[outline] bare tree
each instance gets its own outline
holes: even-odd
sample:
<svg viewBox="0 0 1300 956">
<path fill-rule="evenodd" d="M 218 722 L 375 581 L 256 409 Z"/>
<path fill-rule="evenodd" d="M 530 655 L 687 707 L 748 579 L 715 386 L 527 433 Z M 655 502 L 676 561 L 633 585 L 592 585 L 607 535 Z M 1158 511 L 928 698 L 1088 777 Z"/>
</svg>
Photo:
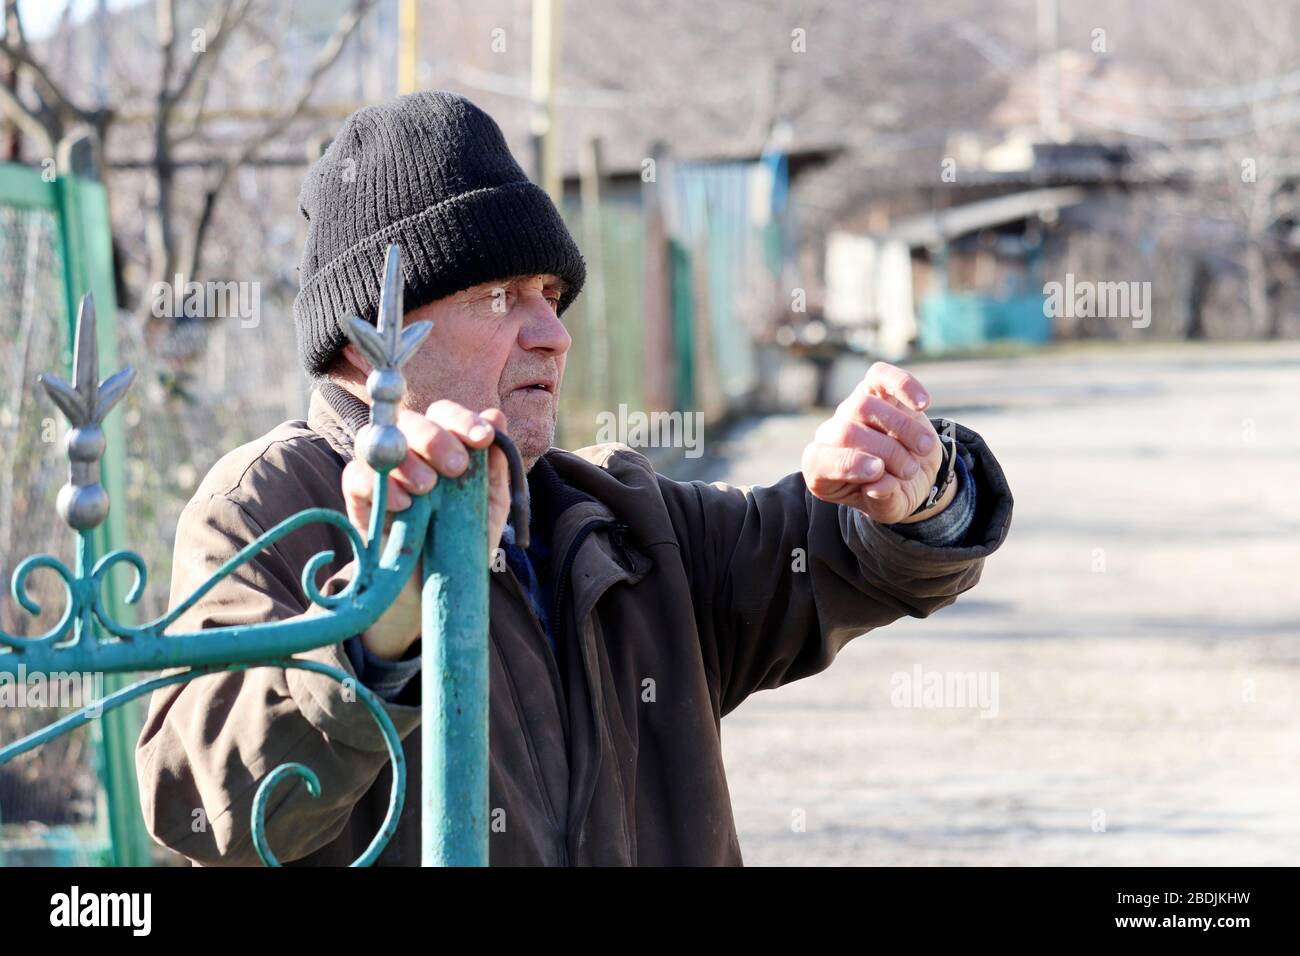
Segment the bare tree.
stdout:
<svg viewBox="0 0 1300 956">
<path fill-rule="evenodd" d="M 259 107 L 271 100 L 271 107 L 254 111 L 259 126 L 232 143 L 208 134 L 211 123 L 204 109 L 211 90 L 236 35 L 251 31 L 258 0 L 220 0 L 202 28 L 193 32 L 188 56 L 177 33 L 177 0 L 156 0 L 154 41 L 159 62 L 152 92 L 148 159 L 142 166 L 150 182 L 143 197 L 146 226 L 146 289 L 179 276 L 182 284 L 202 275 L 204 249 L 216 211 L 235 173 L 288 131 L 303 116 L 313 96 L 376 0 L 353 0 L 313 58 L 297 88 L 288 98 L 261 91 Z M 4 0 L 6 30 L 0 48 L 22 82 L 10 87 L 0 82 L 0 112 L 35 142 L 41 154 L 55 156 L 59 143 L 75 130 L 90 126 L 106 152 L 121 115 L 112 107 L 92 107 L 78 102 L 68 83 L 60 83 L 27 38 L 17 0 Z M 197 166 L 203 179 L 196 202 L 183 203 L 177 180 L 183 166 Z M 150 319 L 150 301 L 141 294 L 138 311 L 142 319 Z"/>
<path fill-rule="evenodd" d="M 1278 338 L 1285 317 L 1271 294 L 1289 249 L 1285 236 L 1300 216 L 1296 200 L 1300 147 L 1300 8 L 1296 0 L 1237 0 L 1233 4 L 1159 0 L 1141 5 L 1103 3 L 1075 16 L 1076 34 L 1087 35 L 1087 26 L 1106 24 L 1124 62 L 1139 67 L 1153 79 L 1151 87 L 1099 90 L 1072 104 L 1072 117 L 1084 128 L 1125 135 L 1143 144 L 1164 167 L 1184 177 L 1191 186 L 1176 200 L 1177 214 L 1185 221 L 1188 247 L 1194 242 L 1195 222 L 1227 224 L 1239 238 L 1235 248 L 1225 243 L 1221 230 L 1210 240 L 1225 257 L 1238 263 L 1242 276 L 1244 316 L 1250 329 L 1236 328 L 1233 333 Z"/>
<path fill-rule="evenodd" d="M 111 119 L 111 112 L 107 110 L 83 108 L 75 104 L 38 58 L 27 38 L 17 0 L 4 0 L 5 35 L 0 38 L 0 53 L 4 54 L 15 74 L 28 80 L 36 98 L 36 103 L 25 102 L 16 88 L 0 83 L 0 109 L 13 124 L 36 141 L 43 155 L 55 156 L 57 145 L 72 128 L 79 125 L 89 126 L 96 130 L 102 140 Z"/>
</svg>

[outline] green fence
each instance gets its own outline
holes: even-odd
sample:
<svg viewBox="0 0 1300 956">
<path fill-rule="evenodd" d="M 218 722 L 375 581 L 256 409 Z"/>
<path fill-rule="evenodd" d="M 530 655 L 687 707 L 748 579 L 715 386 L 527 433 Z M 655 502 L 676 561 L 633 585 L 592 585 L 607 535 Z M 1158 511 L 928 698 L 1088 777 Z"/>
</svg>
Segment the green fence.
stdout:
<svg viewBox="0 0 1300 956">
<path fill-rule="evenodd" d="M 792 268 L 792 220 L 785 203 L 786 171 L 776 155 L 756 162 L 663 163 L 658 184 L 637 196 L 602 202 L 599 212 L 599 269 L 589 273 L 588 284 L 600 282 L 603 296 L 581 295 L 565 318 L 575 342 L 566 362 L 559 443 L 572 448 L 593 442 L 597 412 L 616 412 L 621 403 L 636 411 L 676 410 L 702 412 L 709 422 L 748 405 L 759 387 L 758 341 L 780 311 L 789 307 L 788 273 Z M 591 259 L 591 242 L 576 197 L 564 207 L 565 218 Z M 592 314 L 603 298 L 603 315 Z"/>
<path fill-rule="evenodd" d="M 63 480 L 62 422 L 35 393 L 33 377 L 42 370 L 71 367 L 71 332 L 81 291 L 92 291 L 106 320 L 99 323 L 98 349 L 105 366 L 116 365 L 115 294 L 107 197 L 102 184 L 80 176 L 55 176 L 45 169 L 0 163 L 0 334 L 5 342 L 4 393 L 0 397 L 0 580 L 8 581 L 18 559 L 33 552 L 68 553 L 73 536 L 42 507 Z M 150 844 L 140 816 L 132 754 L 140 717 L 134 708 L 122 708 L 82 731 L 0 768 L 0 844 L 7 864 L 108 863 L 139 866 L 149 861 Z M 12 740 L 60 716 L 60 708 L 0 706 L 0 743 Z M 123 502 L 121 417 L 109 420 L 103 482 L 110 495 Z M 124 514 L 119 507 L 96 533 L 101 554 L 123 540 Z M 0 598 L 0 629 L 33 626 L 15 606 L 7 591 Z M 112 693 L 123 679 L 105 676 L 101 692 Z M 128 620 L 130 609 L 121 605 L 114 610 Z M 118 579 L 112 593 L 124 593 Z"/>
<path fill-rule="evenodd" d="M 598 412 L 625 404 L 634 409 L 646 408 L 644 377 L 646 314 L 646 237 L 644 216 L 638 207 L 625 204 L 604 204 L 599 213 L 601 273 L 588 279 L 602 283 L 605 308 L 602 316 L 594 313 L 592 296 L 581 295 L 564 317 L 574 342 L 566 360 L 557 443 L 563 447 L 579 447 L 593 443 Z M 564 212 L 574 235 L 581 235 L 580 209 L 569 205 Z"/>
</svg>

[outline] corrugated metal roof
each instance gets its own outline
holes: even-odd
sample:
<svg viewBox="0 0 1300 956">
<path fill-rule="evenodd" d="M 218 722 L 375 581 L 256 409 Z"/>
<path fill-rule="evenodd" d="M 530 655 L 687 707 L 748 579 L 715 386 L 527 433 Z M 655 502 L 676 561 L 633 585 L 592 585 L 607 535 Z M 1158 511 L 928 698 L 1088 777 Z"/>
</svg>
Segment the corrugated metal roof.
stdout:
<svg viewBox="0 0 1300 956">
<path fill-rule="evenodd" d="M 1086 198 L 1087 191 L 1078 187 L 1066 187 L 1033 190 L 924 213 L 898 221 L 884 234 L 883 238 L 903 242 L 912 247 L 935 244 L 985 228 L 989 228 L 1078 204 Z"/>
</svg>

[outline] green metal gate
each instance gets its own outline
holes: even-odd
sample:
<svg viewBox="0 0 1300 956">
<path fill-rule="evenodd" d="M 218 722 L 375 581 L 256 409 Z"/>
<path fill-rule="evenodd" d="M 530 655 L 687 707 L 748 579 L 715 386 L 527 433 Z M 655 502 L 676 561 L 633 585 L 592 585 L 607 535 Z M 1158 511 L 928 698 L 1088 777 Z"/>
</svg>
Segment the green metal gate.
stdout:
<svg viewBox="0 0 1300 956">
<path fill-rule="evenodd" d="M 373 865 L 396 831 L 406 794 L 406 770 L 401 738 L 378 696 L 343 670 L 294 655 L 360 635 L 390 607 L 418 565 L 422 575 L 422 701 L 421 860 L 429 866 L 486 866 L 489 860 L 487 449 L 475 449 L 463 475 L 440 483 L 387 521 L 388 474 L 407 454 L 406 438 L 395 422 L 407 385 L 400 370 L 433 327 L 428 321 L 403 329 L 401 254 L 398 245 L 389 244 L 383 272 L 377 328 L 354 316 L 344 330 L 374 367 L 367 379 L 371 423 L 359 440 L 358 452 L 375 472 L 370 522 L 364 534 L 331 507 L 308 508 L 286 518 L 232 555 L 203 583 L 161 616 L 140 625 L 117 617 L 123 605 L 138 602 L 147 584 L 147 564 L 139 554 L 122 548 L 102 553 L 98 547 L 111 500 L 102 483 L 106 424 L 136 375 L 129 367 L 100 380 L 96 308 L 90 293 L 79 301 L 71 380 L 43 374 L 38 382 L 72 427 L 62 445 L 69 467 L 57 498 L 58 516 L 77 533 L 72 566 L 51 553 L 31 555 L 19 562 L 12 576 L 13 598 L 36 623 L 12 632 L 0 626 L 0 677 L 21 688 L 62 679 L 66 671 L 96 675 L 161 672 L 107 693 L 78 694 L 82 705 L 11 742 L 0 740 L 0 767 L 9 765 L 90 724 L 94 726 L 155 690 L 222 671 L 264 667 L 310 671 L 345 686 L 370 711 L 385 739 L 394 776 L 388 813 L 370 845 L 352 865 Z M 336 595 L 323 594 L 317 574 L 335 551 L 318 552 L 303 568 L 301 586 L 318 613 L 176 634 L 170 627 L 214 585 L 298 528 L 313 522 L 344 530 L 356 562 L 353 580 Z M 271 793 L 285 780 L 319 796 L 320 779 L 303 763 L 281 763 L 263 778 L 253 798 L 250 838 L 265 865 L 279 865 L 267 836 Z M 133 778 L 132 753 L 126 752 L 117 766 L 111 739 L 104 748 L 103 774 L 119 809 L 109 819 L 139 828 L 138 803 L 125 806 L 126 783 Z M 507 435 L 492 438 L 505 454 L 510 470 L 511 516 L 520 546 L 527 546 L 528 508 L 522 459 Z M 33 571 L 53 572 L 65 598 L 57 621 L 42 623 L 49 601 L 31 580 Z M 123 598 L 108 576 L 123 565 L 135 575 Z M 145 860 L 127 857 L 115 831 L 112 859 L 122 865 Z"/>
</svg>

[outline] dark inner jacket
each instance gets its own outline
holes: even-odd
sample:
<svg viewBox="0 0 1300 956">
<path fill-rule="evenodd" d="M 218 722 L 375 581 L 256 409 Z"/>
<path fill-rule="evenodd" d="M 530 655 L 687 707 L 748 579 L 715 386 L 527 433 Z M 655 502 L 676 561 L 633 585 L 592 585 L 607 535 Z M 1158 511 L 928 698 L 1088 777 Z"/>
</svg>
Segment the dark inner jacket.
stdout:
<svg viewBox="0 0 1300 956">
<path fill-rule="evenodd" d="M 797 472 L 766 488 L 674 481 L 655 473 L 643 456 L 620 444 L 546 453 L 529 474 L 535 509 L 547 524 L 558 660 L 513 572 L 490 574 L 490 861 L 492 865 L 739 865 L 741 861 L 720 747 L 721 720 L 750 694 L 823 671 L 851 638 L 905 616 L 926 617 L 978 583 L 984 561 L 1007 537 L 1014 503 L 1002 470 L 980 436 L 959 425 L 956 433 L 978 488 L 976 519 L 960 547 L 933 547 L 905 537 L 854 510 L 814 499 Z M 278 785 L 267 806 L 267 840 L 280 861 L 294 865 L 347 865 L 362 854 L 383 824 L 392 778 L 382 737 L 365 706 L 334 679 L 304 670 L 262 667 L 204 677 L 155 692 L 136 750 L 144 819 L 154 838 L 200 865 L 259 865 L 251 840 L 250 809 L 259 783 L 274 767 L 295 760 L 318 773 L 322 793 L 314 798 L 298 780 Z M 224 457 L 208 474 L 178 523 L 170 603 L 178 604 L 235 552 L 279 521 L 309 506 L 344 509 L 339 479 L 351 452 L 351 429 L 316 391 L 307 421 L 289 422 Z M 301 570 L 313 555 L 332 548 L 325 593 L 337 593 L 351 577 L 350 544 L 332 525 L 312 524 L 295 531 L 217 585 L 172 625 L 175 632 L 317 614 L 300 587 Z M 409 688 L 385 706 L 403 740 L 409 790 L 396 832 L 379 858 L 380 866 L 420 864 L 420 707 Z M 298 655 L 356 675 L 342 643 Z"/>
</svg>

